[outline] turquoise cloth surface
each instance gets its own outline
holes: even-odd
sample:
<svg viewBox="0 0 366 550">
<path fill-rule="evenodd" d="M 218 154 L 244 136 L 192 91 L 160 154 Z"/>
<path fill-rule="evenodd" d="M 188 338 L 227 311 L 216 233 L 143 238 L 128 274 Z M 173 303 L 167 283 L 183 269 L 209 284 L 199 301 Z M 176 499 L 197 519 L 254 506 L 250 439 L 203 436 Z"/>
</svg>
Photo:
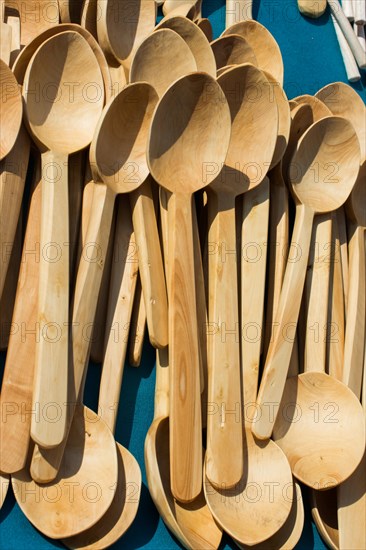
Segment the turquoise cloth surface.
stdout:
<svg viewBox="0 0 366 550">
<path fill-rule="evenodd" d="M 305 93 L 313 94 L 321 87 L 331 82 L 340 81 L 348 82 L 332 23 L 328 11 L 318 20 L 306 19 L 299 14 L 296 0 L 253 0 L 253 17 L 267 27 L 277 40 L 283 55 L 285 70 L 285 90 L 289 98 Z M 140 548 L 155 550 L 171 550 L 182 547 L 166 528 L 156 511 L 148 492 L 143 459 L 144 439 L 153 417 L 153 402 L 155 379 L 155 352 L 146 342 L 141 367 L 136 369 L 126 364 L 116 434 L 116 439 L 129 449 L 140 463 L 143 477 L 143 484 L 139 511 L 135 521 L 129 530 L 112 548 L 130 550 Z M 12 492 L 10 490 L 0 515 L 0 550 L 44 550 L 63 546 L 62 544 L 44 537 L 29 523 L 15 502 Z M 209 18 L 213 26 L 215 39 L 223 31 L 225 20 L 225 2 L 221 0 L 203 0 L 203 16 Z M 307 504 L 304 531 L 296 549 L 301 550 L 321 549 L 325 548 L 312 522 Z M 100 372 L 100 365 L 90 364 L 87 382 L 85 403 L 96 410 Z M 364 71 L 362 80 L 353 86 L 365 102 L 366 96 L 365 91 L 366 79 Z M 236 547 L 229 537 L 224 536 L 220 550 Z M 4 364 L 4 354 L 1 358 L 2 369 Z M 305 503 L 308 497 L 304 493 Z"/>
</svg>

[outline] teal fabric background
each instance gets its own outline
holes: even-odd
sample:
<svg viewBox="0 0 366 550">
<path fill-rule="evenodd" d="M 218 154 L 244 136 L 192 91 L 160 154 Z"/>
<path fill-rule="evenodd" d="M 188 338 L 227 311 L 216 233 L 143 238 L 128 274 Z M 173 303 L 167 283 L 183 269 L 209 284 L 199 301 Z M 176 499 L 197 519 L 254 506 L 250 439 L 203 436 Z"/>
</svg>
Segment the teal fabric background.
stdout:
<svg viewBox="0 0 366 550">
<path fill-rule="evenodd" d="M 298 12 L 296 0 L 253 0 L 253 17 L 267 27 L 277 40 L 283 55 L 285 70 L 285 90 L 289 98 L 305 93 L 313 94 L 320 88 L 330 82 L 339 81 L 348 82 L 332 23 L 328 11 L 318 20 L 304 19 Z M 146 341 L 141 368 L 135 369 L 126 364 L 116 434 L 116 439 L 129 449 L 140 463 L 143 477 L 143 484 L 139 511 L 136 519 L 129 531 L 111 548 L 129 550 L 141 548 L 153 550 L 172 550 L 182 547 L 166 528 L 157 513 L 148 493 L 143 460 L 143 449 L 145 436 L 153 416 L 153 399 L 155 380 L 155 352 Z M 11 490 L 0 513 L 0 549 L 5 550 L 44 550 L 64 546 L 56 541 L 51 541 L 39 533 L 26 519 L 15 502 Z M 203 16 L 209 17 L 213 26 L 215 39 L 224 30 L 225 16 L 225 0 L 203 0 Z M 319 550 L 325 548 L 313 524 L 307 507 L 306 524 L 297 550 Z M 85 403 L 96 410 L 100 372 L 100 365 L 90 364 L 87 382 Z M 365 90 L 366 79 L 364 72 L 362 81 L 353 86 L 365 102 L 366 98 Z M 228 537 L 224 536 L 220 550 L 237 548 Z M 1 358 L 2 370 L 4 365 L 4 354 Z M 305 503 L 307 498 L 304 493 Z"/>
</svg>

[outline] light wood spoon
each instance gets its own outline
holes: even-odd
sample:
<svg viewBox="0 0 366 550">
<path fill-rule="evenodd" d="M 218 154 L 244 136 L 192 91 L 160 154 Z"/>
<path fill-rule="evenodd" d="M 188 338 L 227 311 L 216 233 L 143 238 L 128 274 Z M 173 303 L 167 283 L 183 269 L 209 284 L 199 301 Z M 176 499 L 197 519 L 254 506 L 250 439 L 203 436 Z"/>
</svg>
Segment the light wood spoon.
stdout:
<svg viewBox="0 0 366 550">
<path fill-rule="evenodd" d="M 217 80 L 224 92 L 229 104 L 232 120 L 232 128 L 230 146 L 222 171 L 208 189 L 209 225 L 209 242 L 218 244 L 217 252 L 209 255 L 209 289 L 208 320 L 217 330 L 208 338 L 209 354 L 209 376 L 208 399 L 209 403 L 217 404 L 217 408 L 207 415 L 207 448 L 205 466 L 207 480 L 216 487 L 233 488 L 243 477 L 243 450 L 239 443 L 243 432 L 241 415 L 240 356 L 238 287 L 236 249 L 236 232 L 235 207 L 236 197 L 258 186 L 264 177 L 271 162 L 277 139 L 278 121 L 277 104 L 270 100 L 268 81 L 263 73 L 252 65 L 244 64 L 236 66 L 222 74 Z M 257 101 L 251 102 L 246 100 L 252 88 L 258 91 Z M 265 132 L 266 138 L 264 146 L 262 137 Z"/>
<path fill-rule="evenodd" d="M 222 36 L 210 43 L 216 62 L 217 70 L 227 66 L 236 65 L 244 63 L 250 63 L 255 66 L 258 66 L 257 58 L 252 48 L 244 38 L 238 34 L 231 34 L 226 36 Z"/>
<path fill-rule="evenodd" d="M 121 276 L 118 287 L 118 304 L 113 313 L 112 325 L 117 323 L 121 325 L 117 338 L 114 330 L 108 332 L 106 351 L 104 359 L 99 393 L 98 410 L 100 416 L 114 433 L 115 429 L 127 346 L 127 339 L 123 334 L 123 329 L 130 320 L 138 262 L 129 262 L 128 254 L 130 243 L 134 244 L 134 238 L 130 211 L 128 203 L 120 196 L 119 201 L 119 214 L 117 218 L 119 222 L 116 228 L 115 253 L 124 255 L 118 260 L 123 268 L 120 274 L 116 268 L 112 273 Z M 63 544 L 72 549 L 92 549 L 101 550 L 108 547 L 119 539 L 129 527 L 133 521 L 138 510 L 141 486 L 141 473 L 139 465 L 131 453 L 122 444 L 116 443 L 118 454 L 118 478 L 115 496 L 109 508 L 99 521 L 91 528 L 69 539 L 63 539 Z M 133 498 L 128 495 L 128 487 L 134 487 Z M 115 302 L 114 297 L 110 295 L 111 299 Z M 118 261 L 116 255 L 113 260 Z"/>
<path fill-rule="evenodd" d="M 72 153 L 85 148 L 90 142 L 104 103 L 104 86 L 100 69 L 96 59 L 84 38 L 76 32 L 67 31 L 50 38 L 39 47 L 27 68 L 24 80 L 23 91 L 26 119 L 34 139 L 42 153 L 42 191 L 41 254 L 39 281 L 38 314 L 42 337 L 36 346 L 36 367 L 34 385 L 33 406 L 42 411 L 38 421 L 32 420 L 31 433 L 33 440 L 44 447 L 56 447 L 64 439 L 66 431 L 67 377 L 69 303 L 69 253 L 67 245 L 69 240 L 68 207 L 68 156 Z M 98 88 L 97 100 L 90 101 L 87 90 L 91 82 Z M 57 410 L 52 412 L 50 421 L 46 412 L 49 403 Z M 78 84 L 70 89 L 69 84 L 77 78 Z M 38 86 L 41 91 L 39 95 L 33 92 Z M 80 67 L 84 67 L 80 78 Z M 48 65 L 52 58 L 51 70 Z"/>
<path fill-rule="evenodd" d="M 156 28 L 168 28 L 174 31 L 182 37 L 189 47 L 195 59 L 198 71 L 203 71 L 215 77 L 216 73 L 216 68 L 215 57 L 207 39 L 202 30 L 194 23 L 185 17 L 179 16 L 171 17 L 159 23 Z"/>
<path fill-rule="evenodd" d="M 293 263 L 288 262 L 276 317 L 279 324 L 277 333 L 269 348 L 257 402 L 261 415 L 253 425 L 253 433 L 262 440 L 270 436 L 275 422 L 274 438 L 289 459 L 294 475 L 309 486 L 319 489 L 338 484 L 348 477 L 357 466 L 362 456 L 364 441 L 364 421 L 359 411 L 359 404 L 347 387 L 323 373 L 309 372 L 285 381 L 292 348 L 292 340 L 284 337 L 283 328 L 296 328 L 305 276 L 311 238 L 311 232 L 314 214 L 330 211 L 342 205 L 348 197 L 357 177 L 360 152 L 357 137 L 350 123 L 340 117 L 327 117 L 311 125 L 302 137 L 291 162 L 289 176 L 297 204 L 297 209 L 292 243 L 296 243 L 300 254 Z M 323 415 L 332 397 L 336 401 L 343 420 L 336 423 L 314 421 L 314 411 L 309 408 L 309 400 L 318 402 Z M 330 179 L 326 171 L 328 164 L 341 155 L 344 160 L 338 167 L 337 178 Z M 313 168 L 319 169 L 319 177 L 314 179 Z M 271 416 L 265 403 L 272 403 Z M 352 434 L 347 420 L 352 416 Z M 300 420 L 293 423 L 295 413 Z M 314 448 L 314 440 L 322 442 Z"/>
<path fill-rule="evenodd" d="M 40 238 L 41 192 L 41 173 L 40 158 L 36 157 L 34 166 L 33 185 L 26 229 L 15 304 L 12 321 L 14 328 L 10 337 L 3 378 L 0 401 L 1 407 L 1 419 L 0 442 L 1 447 L 0 460 L 0 471 L 8 473 L 13 473 L 24 468 L 27 459 L 30 437 L 31 414 L 35 357 L 35 348 L 39 335 L 37 331 L 37 305 L 40 250 L 39 244 Z"/>
<path fill-rule="evenodd" d="M 241 21 L 232 25 L 223 32 L 223 36 L 230 34 L 237 34 L 243 37 L 252 48 L 257 60 L 259 68 L 271 74 L 274 79 L 283 87 L 284 69 L 281 52 L 277 43 L 269 31 L 262 25 L 256 21 L 252 20 L 248 21 Z"/>
<path fill-rule="evenodd" d="M 178 79 L 159 101 L 152 123 L 148 148 L 148 160 L 151 173 L 156 181 L 173 194 L 169 202 L 173 223 L 169 237 L 170 257 L 169 308 L 169 363 L 171 370 L 170 411 L 170 469 L 172 494 L 179 500 L 185 502 L 193 500 L 200 494 L 202 483 L 202 459 L 199 362 L 194 269 L 191 200 L 193 193 L 211 183 L 220 169 L 226 155 L 230 137 L 230 113 L 226 99 L 219 85 L 206 73 L 196 73 Z"/>
<path fill-rule="evenodd" d="M 5 62 L 0 59 L 0 115 L 2 127 L 0 145 L 0 161 L 11 151 L 16 141 L 21 125 L 23 108 L 22 107 L 21 93 L 14 75 Z"/>
<path fill-rule="evenodd" d="M 22 50 L 15 61 L 13 68 L 13 71 L 19 84 L 23 84 L 25 73 L 31 59 L 38 47 L 45 41 L 55 35 L 67 31 L 73 31 L 77 32 L 87 41 L 95 56 L 99 65 L 102 74 L 104 85 L 104 91 L 105 101 L 109 100 L 112 94 L 112 82 L 107 62 L 99 45 L 95 39 L 87 30 L 76 24 L 66 23 L 49 28 L 38 35 L 24 48 Z M 94 93 L 98 92 L 98 89 L 94 88 Z M 92 96 L 93 87 L 90 90 Z"/>
</svg>

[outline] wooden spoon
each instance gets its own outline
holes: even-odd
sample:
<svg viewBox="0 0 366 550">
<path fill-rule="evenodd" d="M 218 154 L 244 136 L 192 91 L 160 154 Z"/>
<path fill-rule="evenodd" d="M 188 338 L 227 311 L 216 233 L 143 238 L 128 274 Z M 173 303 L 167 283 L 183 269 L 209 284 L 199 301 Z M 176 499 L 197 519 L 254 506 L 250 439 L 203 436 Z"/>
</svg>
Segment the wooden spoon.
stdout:
<svg viewBox="0 0 366 550">
<path fill-rule="evenodd" d="M 255 66 L 259 66 L 256 57 L 252 48 L 244 38 L 238 34 L 232 34 L 227 36 L 223 36 L 210 43 L 216 62 L 217 69 L 227 66 L 236 65 L 244 63 L 250 63 Z"/>
<path fill-rule="evenodd" d="M 138 277 L 134 303 L 131 321 L 129 340 L 130 340 L 129 347 L 129 364 L 135 367 L 139 367 L 141 363 L 144 342 L 146 329 L 146 310 L 141 285 L 140 277 Z"/>
<path fill-rule="evenodd" d="M 21 51 L 16 60 L 13 67 L 13 71 L 19 84 L 23 84 L 25 73 L 31 59 L 35 52 L 41 44 L 49 38 L 57 34 L 67 31 L 73 31 L 77 32 L 87 41 L 93 52 L 97 60 L 103 77 L 105 101 L 110 99 L 112 92 L 112 82 L 107 62 L 99 45 L 93 36 L 85 29 L 80 26 L 80 25 L 68 23 L 69 24 L 61 24 L 46 30 L 39 35 L 38 35 Z"/>
<path fill-rule="evenodd" d="M 248 21 L 241 21 L 232 25 L 223 32 L 222 36 L 230 34 L 237 34 L 243 37 L 252 48 L 257 60 L 259 68 L 271 74 L 275 80 L 283 87 L 284 70 L 281 52 L 277 43 L 269 31 L 262 25 L 256 21 L 252 20 Z"/>
<path fill-rule="evenodd" d="M 230 114 L 226 99 L 219 85 L 206 73 L 196 73 L 178 79 L 167 91 L 158 104 L 152 123 L 148 148 L 148 160 L 151 173 L 156 181 L 173 194 L 169 202 L 173 223 L 169 240 L 171 262 L 169 290 L 170 303 L 169 314 L 169 363 L 171 370 L 170 413 L 170 469 L 172 494 L 183 502 L 191 501 L 200 494 L 202 483 L 202 459 L 198 340 L 196 311 L 191 202 L 193 193 L 212 182 L 225 159 L 230 137 Z M 202 169 L 206 170 L 202 178 Z"/>
<path fill-rule="evenodd" d="M 84 148 L 90 143 L 94 129 L 102 110 L 104 99 L 104 86 L 101 73 L 96 59 L 84 38 L 76 32 L 68 31 L 50 38 L 39 47 L 27 68 L 24 80 L 23 93 L 27 123 L 42 153 L 42 171 L 43 175 L 41 241 L 42 254 L 40 264 L 38 307 L 39 322 L 42 336 L 37 345 L 33 403 L 42 413 L 37 421 L 33 417 L 31 425 L 32 440 L 47 448 L 58 446 L 66 434 L 67 375 L 69 302 L 69 252 L 67 246 L 69 239 L 68 214 L 68 155 Z M 94 102 L 89 99 L 87 89 L 93 82 L 93 95 L 98 88 L 98 94 Z M 50 422 L 46 412 L 49 403 L 57 405 Z M 74 81 L 77 74 L 77 83 L 70 91 L 69 83 Z M 39 95 L 33 91 L 38 87 L 44 92 Z M 48 66 L 52 58 L 52 71 Z M 80 79 L 80 66 L 84 68 Z"/>
<path fill-rule="evenodd" d="M 327 117 L 313 124 L 301 138 L 292 160 L 289 175 L 293 191 L 297 201 L 297 210 L 292 240 L 301 249 L 301 255 L 295 263 L 288 262 L 276 317 L 279 324 L 277 334 L 270 345 L 257 401 L 262 414 L 252 428 L 255 435 L 262 439 L 270 436 L 275 421 L 274 437 L 289 459 L 294 475 L 308 485 L 319 489 L 338 484 L 348 477 L 357 466 L 362 456 L 364 441 L 364 422 L 359 410 L 359 404 L 347 387 L 323 373 L 311 372 L 290 379 L 284 384 L 292 349 L 292 340 L 283 337 L 283 326 L 296 328 L 309 251 L 314 213 L 326 212 L 341 206 L 350 194 L 358 173 L 359 149 L 357 137 L 350 123 L 340 117 Z M 314 422 L 314 411 L 309 408 L 309 400 L 319 402 L 319 410 L 324 411 L 331 398 L 336 399 L 343 421 L 329 426 L 329 422 Z M 337 179 L 330 178 L 326 172 L 327 163 L 341 155 L 344 160 L 337 173 Z M 301 411 L 299 422 L 291 422 L 298 406 Z M 264 403 L 275 403 L 275 410 L 270 413 Z M 314 180 L 313 167 L 319 168 L 319 177 Z M 349 428 L 347 419 L 352 416 L 353 432 Z M 313 440 L 321 442 L 315 448 Z M 276 384 L 270 383 L 275 378 Z M 291 401 L 292 407 L 288 408 Z"/>
<path fill-rule="evenodd" d="M 359 138 L 361 150 L 361 165 L 366 159 L 366 126 L 365 119 L 366 111 L 365 106 L 360 96 L 348 85 L 342 82 L 338 82 L 327 85 L 315 94 L 317 98 L 327 105 L 328 109 L 335 115 L 344 117 L 350 120 L 354 127 Z"/>
<path fill-rule="evenodd" d="M 110 58 L 118 60 L 128 74 L 134 54 L 140 44 L 153 30 L 155 25 L 157 9 L 155 2 L 150 0 L 133 0 L 127 3 L 122 0 L 117 0 L 110 2 L 103 0 L 98 0 L 98 11 L 97 26 L 98 40 L 105 54 Z"/>
<path fill-rule="evenodd" d="M 6 359 L 0 399 L 1 409 L 0 452 L 0 471 L 8 473 L 13 473 L 22 469 L 26 463 L 30 438 L 31 411 L 35 357 L 35 348 L 39 335 L 37 331 L 37 305 L 40 250 L 39 246 L 40 236 L 41 194 L 41 174 L 40 157 L 35 162 L 31 199 L 24 242 L 22 259 L 15 304 L 12 321 L 14 328 L 10 337 Z"/>
<path fill-rule="evenodd" d="M 180 10 L 182 11 L 181 15 L 188 17 L 193 20 L 198 17 L 201 17 L 201 10 L 202 0 L 165 0 L 162 8 L 164 16 L 170 16 L 171 14 L 178 15 L 177 11 Z M 188 8 L 190 5 L 192 8 L 192 12 L 187 10 L 187 15 L 183 14 Z"/>
<path fill-rule="evenodd" d="M 243 477 L 243 450 L 239 443 L 243 434 L 241 410 L 238 405 L 241 401 L 240 376 L 240 340 L 238 336 L 239 317 L 236 242 L 235 202 L 237 196 L 249 191 L 259 185 L 266 173 L 272 158 L 277 138 L 278 118 L 276 102 L 270 101 L 268 81 L 262 72 L 252 65 L 245 64 L 236 66 L 222 74 L 217 80 L 224 92 L 229 104 L 232 120 L 232 132 L 228 154 L 222 171 L 207 190 L 210 223 L 209 242 L 218 244 L 218 250 L 209 256 L 209 296 L 208 315 L 209 323 L 217 328 L 209 339 L 209 377 L 208 402 L 215 404 L 223 403 L 222 407 L 208 415 L 207 428 L 207 448 L 205 464 L 207 480 L 216 487 L 233 488 Z M 255 102 L 246 101 L 251 89 L 256 89 L 258 94 Z M 262 137 L 265 132 L 266 137 L 264 146 Z"/>
<path fill-rule="evenodd" d="M 0 145 L 0 161 L 10 152 L 14 145 L 19 132 L 22 119 L 22 105 L 21 94 L 16 80 L 12 72 L 6 64 L 0 58 L 0 115 L 2 127 Z"/>
<path fill-rule="evenodd" d="M 120 328 L 108 332 L 107 342 L 99 394 L 98 409 L 100 416 L 114 433 L 115 429 L 127 346 L 127 339 L 123 333 L 131 317 L 132 306 L 138 263 L 129 261 L 129 255 L 130 244 L 134 244 L 134 236 L 128 202 L 122 201 L 120 196 L 119 205 L 118 225 L 116 229 L 115 251 L 114 262 L 121 253 L 118 263 L 122 266 L 122 270 L 113 269 L 113 275 L 121 278 L 118 285 L 118 299 L 116 304 L 115 298 L 111 293 L 110 298 L 117 307 L 110 310 L 113 315 L 111 326 L 118 324 Z M 108 547 L 119 539 L 129 527 L 134 519 L 138 509 L 141 486 L 141 473 L 139 465 L 131 453 L 117 442 L 118 460 L 118 480 L 115 495 L 111 505 L 101 519 L 91 528 L 69 539 L 63 539 L 63 544 L 72 549 L 93 549 L 100 550 Z M 129 498 L 127 489 L 133 485 L 134 490 L 133 498 Z"/>
<path fill-rule="evenodd" d="M 145 81 L 150 83 L 155 89 L 160 98 L 169 85 L 177 79 L 186 74 L 197 70 L 197 64 L 190 48 L 183 38 L 171 29 L 160 29 L 148 36 L 140 45 L 136 52 L 131 64 L 130 77 L 131 82 Z"/>
<path fill-rule="evenodd" d="M 185 17 L 175 16 L 176 17 L 171 17 L 159 23 L 156 28 L 168 28 L 174 31 L 182 37 L 189 47 L 195 59 L 198 71 L 203 71 L 215 77 L 216 73 L 216 68 L 215 57 L 207 39 L 202 30 L 194 23 Z"/>
<path fill-rule="evenodd" d="M 286 94 L 280 85 L 269 72 L 263 71 L 269 83 L 271 96 L 271 100 L 276 102 L 278 110 L 278 132 L 276 145 L 271 164 L 269 169 L 271 170 L 274 167 L 282 160 L 289 141 L 291 122 L 291 116 L 289 103 Z"/>
<path fill-rule="evenodd" d="M 30 43 L 33 39 L 46 30 L 59 24 L 59 5 L 58 0 L 5 0 L 5 5 L 10 8 L 17 10 L 19 14 L 21 22 L 21 46 L 22 48 Z"/>
<path fill-rule="evenodd" d="M 30 148 L 30 139 L 28 133 L 22 125 L 19 132 L 18 136 L 14 145 L 6 158 L 1 161 L 0 168 L 0 251 L 2 251 L 0 261 L 0 298 L 2 294 L 12 250 L 12 244 L 14 240 L 20 212 L 29 158 Z"/>
<path fill-rule="evenodd" d="M 309 0 L 297 0 L 298 7 L 300 12 L 304 15 L 311 18 L 318 18 L 323 15 L 326 9 L 327 5 L 327 0 L 318 0 L 315 2 L 309 2 Z"/>
</svg>

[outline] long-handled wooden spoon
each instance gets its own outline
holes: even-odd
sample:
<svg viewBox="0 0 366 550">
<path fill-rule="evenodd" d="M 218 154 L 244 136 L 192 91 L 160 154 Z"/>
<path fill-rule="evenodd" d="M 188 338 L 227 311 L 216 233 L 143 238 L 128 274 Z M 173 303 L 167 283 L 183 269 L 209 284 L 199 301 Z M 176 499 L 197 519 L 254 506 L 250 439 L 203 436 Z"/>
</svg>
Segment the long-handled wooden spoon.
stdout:
<svg viewBox="0 0 366 550">
<path fill-rule="evenodd" d="M 88 227 L 95 237 L 89 239 L 82 255 L 82 259 L 89 267 L 88 271 L 83 267 L 82 276 L 89 283 L 84 292 L 82 288 L 83 280 L 80 274 L 79 283 L 81 287 L 80 310 L 76 310 L 74 305 L 73 319 L 77 324 L 72 330 L 79 347 L 74 347 L 74 394 L 79 395 L 89 351 L 89 346 L 84 334 L 85 326 L 93 324 L 113 215 L 115 197 L 120 191 L 127 192 L 138 186 L 149 174 L 146 159 L 146 142 L 153 109 L 157 101 L 157 95 L 153 88 L 146 83 L 130 84 L 110 101 L 105 108 L 97 126 L 90 151 L 90 160 L 96 185 L 93 194 L 92 214 Z M 66 441 L 61 446 L 49 452 L 44 449 L 41 456 L 34 456 L 32 463 L 32 477 L 38 480 L 50 481 L 56 477 L 62 458 Z M 125 174 L 131 164 L 138 167 L 133 182 Z M 70 402 L 68 422 L 70 422 L 75 404 Z M 100 183 L 100 173 L 107 183 Z M 118 132 L 117 128 L 124 128 L 124 132 Z M 91 284 L 95 284 L 90 297 Z M 90 251 L 88 243 L 92 243 Z M 87 302 L 88 308 L 83 304 Z"/>
<path fill-rule="evenodd" d="M 208 402 L 217 405 L 217 409 L 208 414 L 207 425 L 207 448 L 205 464 L 206 479 L 215 487 L 233 488 L 243 477 L 243 450 L 240 444 L 243 431 L 242 425 L 240 367 L 239 313 L 237 269 L 235 205 L 236 197 L 249 191 L 259 185 L 266 173 L 271 162 L 277 138 L 278 114 L 276 102 L 270 101 L 268 82 L 263 73 L 252 65 L 245 64 L 234 67 L 218 77 L 217 81 L 223 89 L 230 107 L 232 122 L 231 141 L 223 170 L 207 190 L 210 223 L 209 242 L 218 244 L 215 253 L 209 255 L 209 293 L 208 316 L 209 323 L 216 329 L 208 339 L 209 363 Z M 251 89 L 258 90 L 258 100 L 254 102 L 246 101 Z M 263 131 L 267 137 L 263 146 Z M 267 123 L 270 115 L 271 124 Z"/>
<path fill-rule="evenodd" d="M 256 21 L 251 20 L 249 21 L 243 21 L 233 24 L 224 31 L 222 35 L 237 34 L 243 37 L 251 47 L 257 59 L 259 68 L 271 74 L 276 81 L 283 87 L 284 69 L 281 52 L 277 43 L 269 31 L 262 25 Z"/>
<path fill-rule="evenodd" d="M 119 263 L 123 266 L 118 292 L 118 299 L 111 324 L 121 324 L 121 329 L 110 331 L 106 347 L 99 394 L 98 411 L 101 417 L 114 433 L 115 429 L 127 346 L 127 339 L 123 333 L 123 329 L 130 321 L 138 262 L 129 262 L 129 245 L 134 243 L 134 238 L 130 212 L 128 203 L 120 196 L 118 223 L 116 227 L 116 244 L 114 248 L 116 254 L 122 254 Z M 139 465 L 131 453 L 117 442 L 118 460 L 118 478 L 115 496 L 109 508 L 100 520 L 91 528 L 74 537 L 62 540 L 68 548 L 76 549 L 101 550 L 108 547 L 119 539 L 132 523 L 137 512 L 141 487 L 141 473 Z M 128 490 L 130 486 L 134 486 L 133 498 L 128 498 Z M 116 268 L 112 273 L 118 276 L 119 272 Z M 115 303 L 114 296 L 110 295 L 111 300 Z"/>
<path fill-rule="evenodd" d="M 152 123 L 148 148 L 148 159 L 151 172 L 155 180 L 173 194 L 169 202 L 174 222 L 169 233 L 170 260 L 169 307 L 169 365 L 171 369 L 170 410 L 170 469 L 172 493 L 179 501 L 191 501 L 199 495 L 202 485 L 202 459 L 199 362 L 194 269 L 191 202 L 193 193 L 211 183 L 219 171 L 226 155 L 230 136 L 230 113 L 226 99 L 219 85 L 206 73 L 196 73 L 178 79 L 167 91 L 158 104 Z"/>
<path fill-rule="evenodd" d="M 285 381 L 292 349 L 292 342 L 284 336 L 283 329 L 288 326 L 296 328 L 309 251 L 314 212 L 320 213 L 330 211 L 342 205 L 348 197 L 357 177 L 360 151 L 356 134 L 351 124 L 340 117 L 326 117 L 312 125 L 302 137 L 291 162 L 289 177 L 297 202 L 297 211 L 292 239 L 300 251 L 296 262 L 287 264 L 286 271 L 276 318 L 279 322 L 277 334 L 270 345 L 257 401 L 261 414 L 252 428 L 255 435 L 262 439 L 270 436 L 275 421 L 274 437 L 289 459 L 294 475 L 310 486 L 320 489 L 340 483 L 350 475 L 357 466 L 362 456 L 364 441 L 364 421 L 359 409 L 359 404 L 347 387 L 323 373 L 306 373 Z M 337 423 L 314 421 L 314 411 L 309 408 L 309 400 L 318 402 L 323 415 L 332 397 L 336 401 L 343 419 Z M 338 167 L 337 178 L 330 178 L 326 171 L 328 165 L 342 154 L 343 161 Z M 298 422 L 293 422 L 294 415 L 298 413 L 298 407 L 302 411 Z M 315 166 L 320 172 L 315 179 L 312 171 Z M 352 420 L 353 432 L 349 428 L 350 416 Z M 269 414 L 268 402 L 274 404 Z M 314 448 L 314 439 L 320 443 Z"/>
<path fill-rule="evenodd" d="M 42 196 L 41 253 L 38 304 L 38 319 L 42 336 L 36 346 L 36 366 L 34 386 L 33 405 L 39 408 L 41 413 L 38 421 L 32 420 L 31 433 L 33 440 L 44 447 L 55 447 L 64 439 L 66 431 L 67 377 L 69 302 L 69 254 L 68 247 L 69 235 L 68 212 L 68 156 L 72 153 L 85 148 L 90 142 L 104 103 L 104 85 L 98 63 L 86 41 L 76 32 L 68 31 L 50 38 L 39 47 L 27 68 L 24 80 L 23 91 L 26 119 L 33 136 L 42 153 Z M 91 102 L 87 91 L 91 81 L 98 91 L 98 96 Z M 50 420 L 46 412 L 49 404 L 57 410 L 50 413 Z M 78 83 L 70 88 L 70 83 L 76 79 Z M 33 92 L 39 87 L 39 94 Z"/>
</svg>

